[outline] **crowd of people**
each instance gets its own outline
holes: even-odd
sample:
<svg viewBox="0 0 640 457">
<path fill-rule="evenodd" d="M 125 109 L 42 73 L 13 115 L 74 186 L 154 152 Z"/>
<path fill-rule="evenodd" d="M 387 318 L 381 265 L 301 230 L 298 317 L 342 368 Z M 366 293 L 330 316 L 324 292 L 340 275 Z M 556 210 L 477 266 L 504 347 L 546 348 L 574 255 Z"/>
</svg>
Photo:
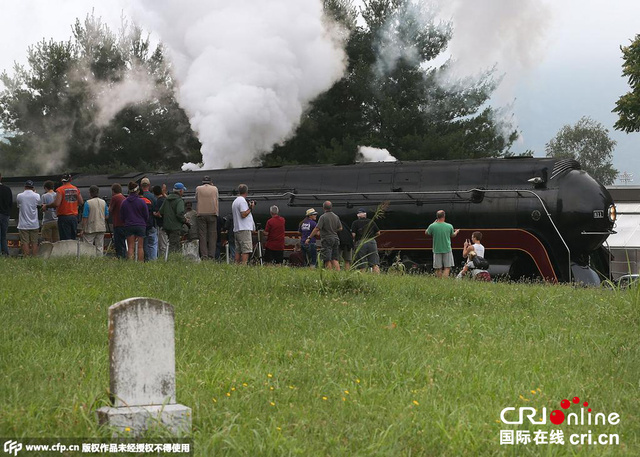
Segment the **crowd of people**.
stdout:
<svg viewBox="0 0 640 457">
<path fill-rule="evenodd" d="M 252 254 L 269 264 L 283 265 L 285 258 L 285 221 L 276 205 L 270 206 L 270 216 L 263 231 L 258 232 L 258 249 L 264 243 L 264 256 L 261 249 L 255 252 L 254 237 L 256 226 L 253 215 L 256 202 L 248 198 L 249 190 L 247 184 L 240 184 L 230 214 L 220 217 L 218 189 L 207 175 L 195 190 L 196 208 L 183 197 L 188 188 L 178 181 L 168 193 L 165 185 L 152 187 L 149 179 L 145 177 L 138 183 L 128 182 L 126 198 L 120 183 L 111 185 L 111 196 L 109 204 L 99 196 L 99 188 L 93 184 L 89 189 L 89 198 L 85 203 L 80 192 L 71 182 L 71 175 L 64 174 L 61 186 L 55 189 L 53 181 L 45 181 L 42 196 L 35 191 L 33 180 L 26 181 L 24 190 L 16 199 L 19 210 L 18 228 L 23 256 L 37 255 L 39 238 L 49 242 L 80 239 L 97 247 L 103 253 L 105 234 L 110 230 L 109 217 L 113 223 L 112 242 L 117 257 L 141 261 L 150 261 L 167 257 L 169 253 L 180 251 L 183 237 L 188 241 L 198 240 L 199 256 L 202 260 L 220 260 L 223 246 L 228 248 L 228 254 L 237 264 L 247 264 Z M 322 216 L 313 208 L 307 209 L 298 227 L 300 239 L 288 257 L 288 265 L 315 268 L 320 257 L 327 269 L 340 270 L 342 264 L 344 268 L 367 268 L 376 273 L 380 273 L 380 259 L 376 239 L 381 232 L 374 220 L 368 218 L 366 208 L 358 208 L 353 222 L 349 228 L 333 210 L 332 202 L 324 201 Z M 448 277 L 454 264 L 451 241 L 460 231 L 445 221 L 446 213 L 441 209 L 424 233 L 433 238 L 433 266 L 438 277 Z M 484 247 L 481 243 L 482 233 L 476 231 L 464 244 L 463 255 L 466 260 L 458 279 L 470 274 L 477 279 L 490 279 L 488 272 L 477 261 L 484 258 Z M 2 252 L 7 254 L 6 229 L 12 196 L 10 188 L 0 185 L 0 227 L 2 231 Z M 38 217 L 38 207 L 42 210 L 42 227 Z"/>
</svg>

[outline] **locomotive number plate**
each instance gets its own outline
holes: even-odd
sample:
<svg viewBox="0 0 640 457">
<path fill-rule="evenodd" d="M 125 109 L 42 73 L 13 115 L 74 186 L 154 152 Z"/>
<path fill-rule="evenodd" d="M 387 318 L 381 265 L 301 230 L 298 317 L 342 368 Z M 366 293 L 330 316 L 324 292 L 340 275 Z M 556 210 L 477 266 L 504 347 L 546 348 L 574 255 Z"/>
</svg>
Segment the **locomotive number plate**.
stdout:
<svg viewBox="0 0 640 457">
<path fill-rule="evenodd" d="M 594 210 L 593 213 L 593 217 L 598 219 L 603 218 L 604 218 L 604 211 L 602 210 Z"/>
</svg>

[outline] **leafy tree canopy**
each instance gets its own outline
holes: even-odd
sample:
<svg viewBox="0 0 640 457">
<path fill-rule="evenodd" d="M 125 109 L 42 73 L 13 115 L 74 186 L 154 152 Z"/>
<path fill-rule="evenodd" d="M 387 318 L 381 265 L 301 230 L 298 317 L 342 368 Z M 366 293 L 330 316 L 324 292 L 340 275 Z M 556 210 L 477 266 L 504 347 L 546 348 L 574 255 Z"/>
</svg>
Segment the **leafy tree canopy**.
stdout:
<svg viewBox="0 0 640 457">
<path fill-rule="evenodd" d="M 636 35 L 635 40 L 633 40 L 629 46 L 621 47 L 623 55 L 623 76 L 628 77 L 630 87 L 631 91 L 619 98 L 613 111 L 619 115 L 619 119 L 613 126 L 618 130 L 624 131 L 627 133 L 640 131 L 640 35 Z"/>
<path fill-rule="evenodd" d="M 174 98 L 174 83 L 161 46 L 151 49 L 148 37 L 144 37 L 141 29 L 124 22 L 118 34 L 114 34 L 100 19 L 90 15 L 82 22 L 77 20 L 73 28 L 73 37 L 67 42 L 42 41 L 29 48 L 27 66 L 15 65 L 13 76 L 4 71 L 0 77 L 5 87 L 0 94 L 0 122 L 7 141 L 0 143 L 0 158 L 5 174 L 51 173 L 66 170 L 101 172 L 129 169 L 177 169 L 186 161 L 200 161 L 200 144 L 191 129 L 187 117 Z"/>
<path fill-rule="evenodd" d="M 562 127 L 555 137 L 546 144 L 546 152 L 548 157 L 565 158 L 571 158 L 577 160 L 585 171 L 604 185 L 610 185 L 614 183 L 619 172 L 612 166 L 612 154 L 617 142 L 610 138 L 608 131 L 603 125 L 586 116 L 580 119 L 575 125 L 566 125 Z"/>
<path fill-rule="evenodd" d="M 358 12 L 350 0 L 325 0 L 325 9 L 349 32 L 346 47 L 348 66 L 345 77 L 315 100 L 292 138 L 264 157 L 264 164 L 271 165 L 294 163 L 350 163 L 355 160 L 358 145 L 386 148 L 399 160 L 476 158 L 505 155 L 518 134 L 498 110 L 486 105 L 498 83 L 491 69 L 473 78 L 452 81 L 449 71 L 451 61 L 438 68 L 430 63 L 444 52 L 453 33 L 449 23 L 436 23 L 433 13 L 425 3 L 408 0 L 365 0 L 360 12 L 362 20 L 357 22 Z"/>
</svg>

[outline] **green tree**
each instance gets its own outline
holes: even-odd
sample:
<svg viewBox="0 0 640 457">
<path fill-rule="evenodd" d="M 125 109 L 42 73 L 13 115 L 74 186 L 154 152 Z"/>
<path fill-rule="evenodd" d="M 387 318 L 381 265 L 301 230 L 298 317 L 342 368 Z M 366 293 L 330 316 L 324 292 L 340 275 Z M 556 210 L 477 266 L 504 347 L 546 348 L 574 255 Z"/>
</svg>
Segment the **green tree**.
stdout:
<svg viewBox="0 0 640 457">
<path fill-rule="evenodd" d="M 629 46 L 621 47 L 624 62 L 622 75 L 628 78 L 631 91 L 619 98 L 613 111 L 619 115 L 619 120 L 613 125 L 617 129 L 627 133 L 640 131 L 640 34 L 636 36 Z"/>
<path fill-rule="evenodd" d="M 472 158 L 504 155 L 518 135 L 512 126 L 499 120 L 503 116 L 487 103 L 498 82 L 490 70 L 476 77 L 446 82 L 450 63 L 438 68 L 430 63 L 443 52 L 452 36 L 451 24 L 436 23 L 433 15 L 423 3 L 410 0 L 365 0 L 360 10 L 363 21 L 356 21 L 358 13 L 351 0 L 325 0 L 325 8 L 349 33 L 346 45 L 348 64 L 346 75 L 329 90 L 314 101 L 293 137 L 264 158 L 264 164 L 271 165 L 293 163 L 352 163 L 355 159 L 358 145 L 386 148 L 399 160 Z"/>
<path fill-rule="evenodd" d="M 610 138 L 608 130 L 601 124 L 586 116 L 580 119 L 575 125 L 564 125 L 552 140 L 548 142 L 545 147 L 547 156 L 558 158 L 571 158 L 580 162 L 582 168 L 603 185 L 610 185 L 614 183 L 618 172 L 612 165 L 612 155 L 617 142 Z"/>
<path fill-rule="evenodd" d="M 29 48 L 27 66 L 15 65 L 13 76 L 4 71 L 0 77 L 5 87 L 0 94 L 0 122 L 8 143 L 0 144 L 0 158 L 5 172 L 24 174 L 67 170 L 101 172 L 128 169 L 177 169 L 186 161 L 200 161 L 200 144 L 191 129 L 186 115 L 175 99 L 173 82 L 161 45 L 152 50 L 149 40 L 140 29 L 124 22 L 118 34 L 113 33 L 100 19 L 90 15 L 82 22 L 77 20 L 73 28 L 73 37 L 66 42 L 42 41 Z M 118 105 L 119 96 L 126 89 L 131 92 L 136 83 L 148 89 L 148 96 Z"/>
</svg>

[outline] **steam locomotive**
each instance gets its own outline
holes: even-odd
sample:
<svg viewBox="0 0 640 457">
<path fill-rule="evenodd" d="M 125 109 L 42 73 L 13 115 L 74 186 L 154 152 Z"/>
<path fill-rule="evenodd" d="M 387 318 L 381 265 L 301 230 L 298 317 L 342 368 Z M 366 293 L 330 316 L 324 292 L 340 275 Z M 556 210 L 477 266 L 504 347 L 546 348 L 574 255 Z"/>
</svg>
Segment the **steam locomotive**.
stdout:
<svg viewBox="0 0 640 457">
<path fill-rule="evenodd" d="M 505 275 L 513 279 L 538 278 L 553 282 L 579 282 L 595 284 L 608 274 L 607 253 L 602 247 L 615 225 L 615 207 L 612 197 L 603 186 L 582 170 L 578 162 L 568 159 L 518 157 L 502 159 L 365 163 L 346 165 L 288 166 L 268 168 L 250 168 L 164 173 L 132 173 L 120 175 L 75 175 L 72 181 L 87 198 L 89 185 L 98 185 L 104 198 L 110 198 L 110 185 L 116 181 L 122 184 L 148 177 L 153 185 L 165 183 L 170 190 L 176 181 L 187 185 L 186 200 L 194 200 L 195 189 L 208 174 L 220 191 L 220 216 L 228 214 L 240 183 L 248 184 L 251 199 L 258 202 L 254 212 L 254 220 L 264 224 L 269 217 L 269 207 L 276 204 L 287 223 L 288 236 L 295 237 L 306 209 L 313 207 L 321 213 L 322 202 L 330 200 L 336 213 L 349 225 L 356 217 L 356 208 L 365 207 L 372 214 L 383 201 L 386 208 L 377 223 L 382 230 L 378 243 L 382 258 L 393 259 L 398 255 L 409 264 L 430 268 L 432 241 L 423 231 L 434 220 L 437 210 L 446 210 L 448 222 L 462 230 L 452 241 L 454 252 L 460 259 L 464 240 L 470 239 L 473 231 L 481 231 L 492 274 Z M 23 178 L 8 178 L 3 183 L 12 187 L 15 195 L 22 190 Z M 39 189 L 49 176 L 31 178 Z"/>
</svg>

